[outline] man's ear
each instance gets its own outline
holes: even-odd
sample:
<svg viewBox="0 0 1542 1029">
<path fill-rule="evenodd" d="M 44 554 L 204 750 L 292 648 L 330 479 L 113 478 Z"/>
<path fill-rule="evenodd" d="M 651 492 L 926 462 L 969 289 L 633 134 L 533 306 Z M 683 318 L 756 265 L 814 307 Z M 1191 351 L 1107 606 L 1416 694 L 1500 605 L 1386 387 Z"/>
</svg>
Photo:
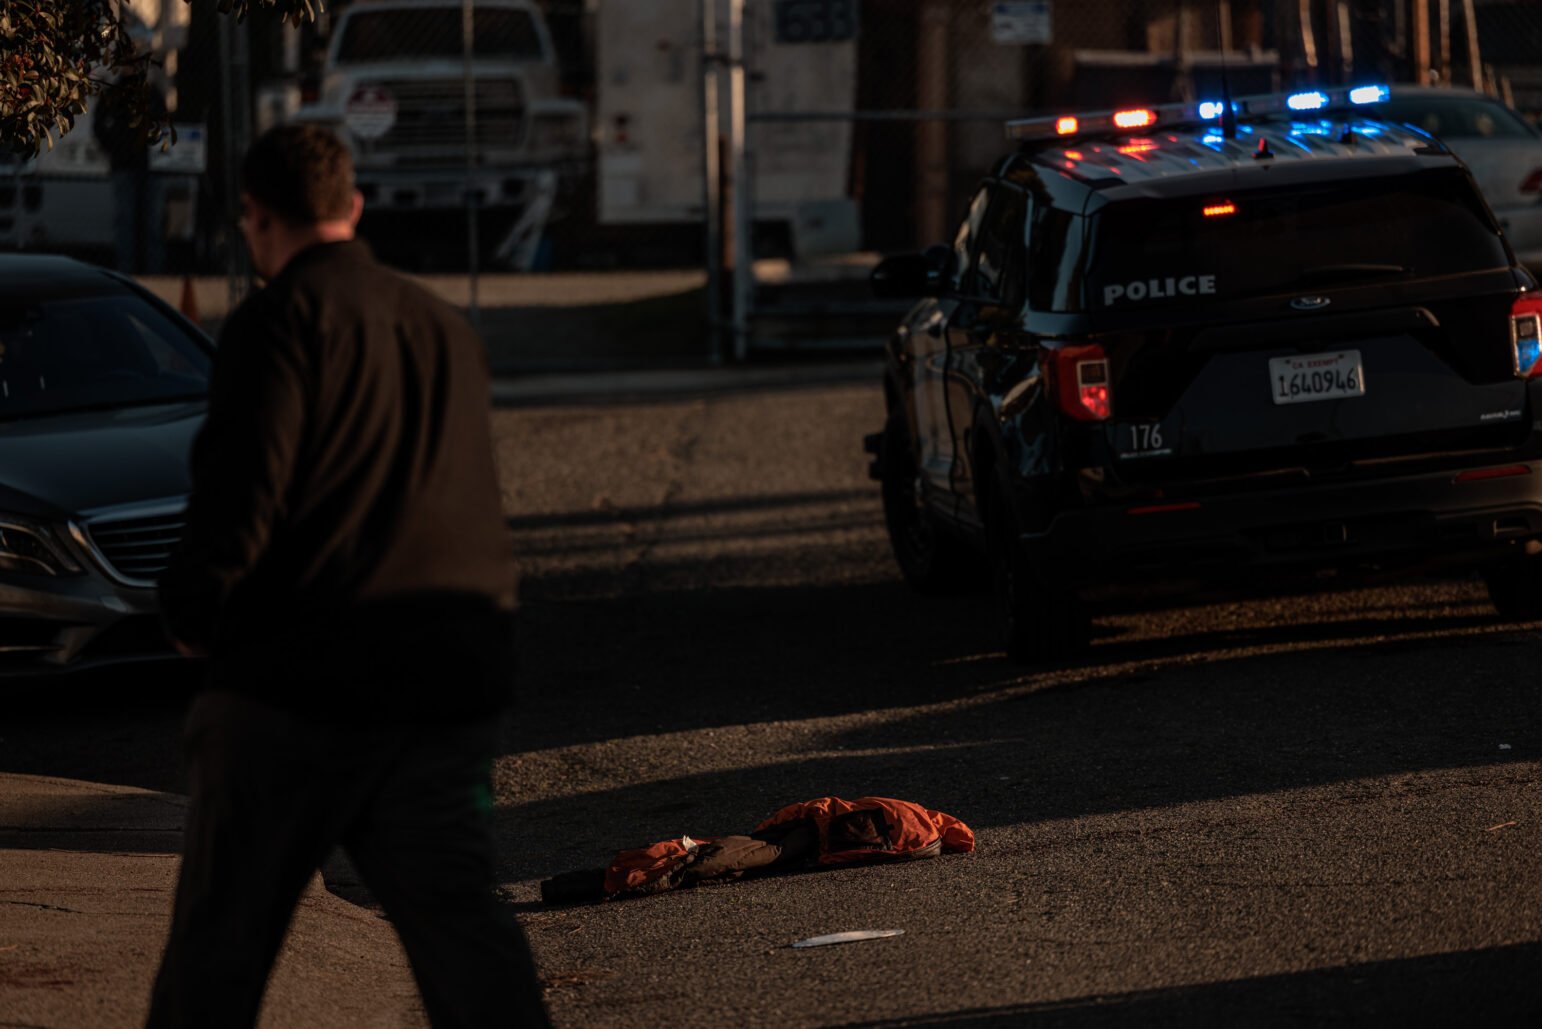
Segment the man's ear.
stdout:
<svg viewBox="0 0 1542 1029">
<path fill-rule="evenodd" d="M 364 199 L 361 192 L 356 189 L 352 192 L 351 203 L 351 208 L 349 216 L 349 223 L 351 228 L 356 228 L 361 218 L 364 204 Z"/>
</svg>

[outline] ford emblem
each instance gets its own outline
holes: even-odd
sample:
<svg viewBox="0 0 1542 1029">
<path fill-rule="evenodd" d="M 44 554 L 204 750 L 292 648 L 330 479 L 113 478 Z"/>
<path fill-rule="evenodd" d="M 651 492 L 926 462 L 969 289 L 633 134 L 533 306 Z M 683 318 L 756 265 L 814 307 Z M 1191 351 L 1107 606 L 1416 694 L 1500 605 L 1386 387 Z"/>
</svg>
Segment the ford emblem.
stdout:
<svg viewBox="0 0 1542 1029">
<path fill-rule="evenodd" d="M 1293 299 L 1289 304 L 1294 310 L 1307 311 L 1317 310 L 1328 306 L 1331 302 L 1329 298 L 1319 295 L 1317 296 L 1304 296 Z"/>
</svg>

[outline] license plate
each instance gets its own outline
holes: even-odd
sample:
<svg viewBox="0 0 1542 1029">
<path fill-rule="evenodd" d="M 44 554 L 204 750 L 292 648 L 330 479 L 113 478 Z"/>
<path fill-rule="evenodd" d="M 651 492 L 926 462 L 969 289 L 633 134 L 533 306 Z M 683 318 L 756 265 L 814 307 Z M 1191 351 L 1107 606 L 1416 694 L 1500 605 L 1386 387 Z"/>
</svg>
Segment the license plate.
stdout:
<svg viewBox="0 0 1542 1029">
<path fill-rule="evenodd" d="M 1364 374 L 1360 352 L 1353 350 L 1332 353 L 1276 358 L 1270 360 L 1269 365 L 1273 402 L 1278 405 L 1360 396 L 1366 393 Z"/>
</svg>

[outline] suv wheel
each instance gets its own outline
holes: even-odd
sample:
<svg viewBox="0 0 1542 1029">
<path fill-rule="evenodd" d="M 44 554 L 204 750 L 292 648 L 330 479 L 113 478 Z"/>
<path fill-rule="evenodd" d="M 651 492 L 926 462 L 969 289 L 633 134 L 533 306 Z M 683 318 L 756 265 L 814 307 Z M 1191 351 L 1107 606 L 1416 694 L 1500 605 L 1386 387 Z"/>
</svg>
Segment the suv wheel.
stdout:
<svg viewBox="0 0 1542 1029">
<path fill-rule="evenodd" d="M 924 500 L 916 456 L 903 412 L 892 409 L 886 420 L 879 447 L 878 459 L 885 524 L 893 551 L 904 578 L 910 586 L 924 593 L 946 592 L 960 585 L 965 576 L 967 556 L 959 542 L 941 530 Z"/>
<path fill-rule="evenodd" d="M 1484 576 L 1491 601 L 1502 620 L 1524 622 L 1542 620 L 1542 558 L 1527 557 L 1485 569 Z"/>
<path fill-rule="evenodd" d="M 987 545 L 995 594 L 1005 614 L 1005 647 L 1008 660 L 1021 663 L 1047 662 L 1072 657 L 1084 652 L 1090 643 L 1090 624 L 1083 605 L 1074 588 L 1057 578 L 1052 571 L 1029 561 L 1019 538 L 1017 526 L 1002 486 L 990 479 L 983 500 Z"/>
</svg>

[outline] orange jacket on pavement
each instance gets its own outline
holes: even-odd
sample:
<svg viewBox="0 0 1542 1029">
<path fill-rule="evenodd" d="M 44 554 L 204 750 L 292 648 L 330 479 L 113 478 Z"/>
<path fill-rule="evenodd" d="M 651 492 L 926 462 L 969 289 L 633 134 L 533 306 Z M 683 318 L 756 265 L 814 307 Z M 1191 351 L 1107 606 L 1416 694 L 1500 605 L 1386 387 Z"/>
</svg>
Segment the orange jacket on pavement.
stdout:
<svg viewBox="0 0 1542 1029">
<path fill-rule="evenodd" d="M 880 797 L 862 797 L 850 802 L 838 797 L 824 797 L 783 807 L 755 828 L 757 833 L 775 826 L 811 820 L 819 832 L 819 851 L 816 864 L 833 864 L 888 858 L 929 857 L 939 852 L 971 852 L 976 848 L 973 830 L 955 817 L 907 801 Z"/>
<path fill-rule="evenodd" d="M 968 826 L 953 816 L 906 801 L 880 797 L 864 797 L 851 801 L 836 797 L 823 797 L 781 808 L 747 835 L 713 839 L 681 837 L 618 853 L 603 873 L 603 894 L 610 897 L 646 894 L 749 874 L 761 874 L 794 865 L 828 865 L 930 857 L 943 852 L 969 852 L 975 849 L 974 835 Z"/>
</svg>

